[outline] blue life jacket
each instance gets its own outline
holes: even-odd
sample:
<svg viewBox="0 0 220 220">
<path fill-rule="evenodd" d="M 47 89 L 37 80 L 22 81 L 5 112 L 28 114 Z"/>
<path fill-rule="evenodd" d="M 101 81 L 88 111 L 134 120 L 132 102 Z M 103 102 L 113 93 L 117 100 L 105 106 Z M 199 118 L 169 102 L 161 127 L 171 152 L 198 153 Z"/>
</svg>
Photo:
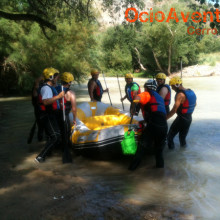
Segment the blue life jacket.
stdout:
<svg viewBox="0 0 220 220">
<path fill-rule="evenodd" d="M 177 108 L 177 113 L 178 115 L 191 114 L 193 113 L 196 103 L 196 100 L 197 98 L 193 90 L 189 89 L 185 90 L 178 90 L 176 94 L 175 99 L 176 101 L 176 98 L 177 94 L 181 92 L 185 94 L 186 98 L 185 102 L 179 106 L 178 110 Z"/>
<path fill-rule="evenodd" d="M 157 119 L 156 121 L 161 120 L 162 124 L 165 120 L 166 122 L 166 111 L 164 101 L 162 97 L 155 91 L 151 90 L 152 91 L 149 91 L 151 97 L 149 102 L 143 106 L 141 104 L 141 108 L 142 110 L 143 116 L 146 122 L 148 123 L 151 121 L 155 121 L 155 119 Z"/>
<path fill-rule="evenodd" d="M 136 94 L 140 94 L 141 90 L 140 92 L 140 86 L 135 82 L 133 82 L 129 84 L 126 84 L 125 88 L 125 92 L 127 97 L 130 102 L 132 102 L 134 97 L 133 92 L 134 91 L 131 91 L 132 86 L 135 84 L 139 87 L 138 93 Z"/>
<path fill-rule="evenodd" d="M 166 113 L 164 101 L 162 97 L 155 91 L 151 90 L 150 92 L 151 96 L 150 102 L 149 103 L 152 114 L 154 112 L 160 112 L 165 114 L 166 116 Z"/>
</svg>

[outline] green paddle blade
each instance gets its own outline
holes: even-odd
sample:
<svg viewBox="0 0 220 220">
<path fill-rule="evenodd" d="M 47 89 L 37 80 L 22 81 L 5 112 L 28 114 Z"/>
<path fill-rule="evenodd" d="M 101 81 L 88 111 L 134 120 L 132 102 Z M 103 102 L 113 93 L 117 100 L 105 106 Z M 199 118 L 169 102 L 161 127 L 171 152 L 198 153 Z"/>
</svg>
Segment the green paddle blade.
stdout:
<svg viewBox="0 0 220 220">
<path fill-rule="evenodd" d="M 135 139 L 135 133 L 132 129 L 132 131 L 128 132 L 130 131 L 125 132 L 123 141 L 121 143 L 122 150 L 123 154 L 129 154 L 134 155 L 136 153 L 137 149 L 137 145 Z"/>
</svg>

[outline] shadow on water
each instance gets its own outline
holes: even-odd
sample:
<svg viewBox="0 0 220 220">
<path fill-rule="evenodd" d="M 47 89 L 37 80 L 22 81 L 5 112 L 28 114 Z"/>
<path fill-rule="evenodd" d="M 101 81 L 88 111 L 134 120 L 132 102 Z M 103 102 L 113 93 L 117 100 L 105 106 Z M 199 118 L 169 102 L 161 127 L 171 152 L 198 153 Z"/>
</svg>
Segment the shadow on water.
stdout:
<svg viewBox="0 0 220 220">
<path fill-rule="evenodd" d="M 74 158 L 74 164 L 62 164 L 59 150 L 42 164 L 35 164 L 33 160 L 44 144 L 37 141 L 35 136 L 31 145 L 26 144 L 28 134 L 34 120 L 33 111 L 30 104 L 30 100 L 14 100 L 0 102 L 1 111 L 0 132 L 0 211 L 1 219 L 98 219 L 207 219 L 213 219 L 220 214 L 218 210 L 220 202 L 216 195 L 219 195 L 220 161 L 220 150 L 217 145 L 220 141 L 220 120 L 196 119 L 192 124 L 188 138 L 188 149 L 179 149 L 178 138 L 175 139 L 176 147 L 175 151 L 169 151 L 166 147 L 164 155 L 166 165 L 164 169 L 153 169 L 155 162 L 152 154 L 146 155 L 139 168 L 133 172 L 127 170 L 131 157 L 112 158 L 107 160 L 102 159 L 102 149 L 97 158 L 79 156 Z"/>
</svg>

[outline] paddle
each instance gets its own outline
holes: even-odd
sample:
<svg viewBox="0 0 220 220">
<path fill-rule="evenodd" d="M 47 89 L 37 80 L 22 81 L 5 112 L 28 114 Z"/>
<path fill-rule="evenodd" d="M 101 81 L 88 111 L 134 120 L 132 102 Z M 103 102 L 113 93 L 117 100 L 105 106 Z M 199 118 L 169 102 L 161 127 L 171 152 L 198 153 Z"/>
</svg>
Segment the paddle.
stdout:
<svg viewBox="0 0 220 220">
<path fill-rule="evenodd" d="M 118 75 L 117 73 L 117 77 L 119 88 L 121 99 L 122 99 L 122 95 L 119 81 Z M 123 109 L 124 111 L 124 105 L 122 100 L 122 104 Z"/>
<path fill-rule="evenodd" d="M 102 73 L 104 80 L 106 88 L 107 90 L 107 86 L 105 78 L 103 71 L 102 72 Z M 112 106 L 112 104 L 109 92 L 108 90 L 108 94 L 111 106 Z"/>
<path fill-rule="evenodd" d="M 29 145 L 31 143 L 35 132 L 37 120 L 36 122 L 36 119 L 31 129 L 28 137 L 27 142 Z"/>
<path fill-rule="evenodd" d="M 66 119 L 65 114 L 64 97 L 62 98 L 62 102 L 63 110 L 62 108 L 63 114 L 63 133 L 64 131 L 63 138 L 63 155 L 62 159 L 63 163 L 72 163 L 72 156 L 69 149 L 69 136 L 68 132 L 69 128 L 68 123 L 69 123 Z M 63 85 L 62 87 L 62 92 L 63 90 Z"/>
</svg>

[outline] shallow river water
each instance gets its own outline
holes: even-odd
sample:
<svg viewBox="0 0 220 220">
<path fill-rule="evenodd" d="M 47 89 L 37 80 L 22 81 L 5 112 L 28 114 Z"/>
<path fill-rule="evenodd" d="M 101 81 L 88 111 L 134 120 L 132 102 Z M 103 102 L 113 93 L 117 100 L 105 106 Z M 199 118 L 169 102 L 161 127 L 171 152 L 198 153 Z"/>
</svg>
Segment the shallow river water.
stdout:
<svg viewBox="0 0 220 220">
<path fill-rule="evenodd" d="M 27 136 L 34 120 L 33 113 L 29 98 L 0 98 L 0 105 L 0 146 L 0 197 L 0 215 L 7 219 L 101 219 L 184 219 L 215 220 L 220 219 L 220 100 L 219 95 L 220 77 L 202 77 L 200 78 L 183 78 L 184 87 L 193 89 L 197 96 L 197 105 L 193 117 L 193 121 L 187 138 L 188 148 L 180 149 L 177 136 L 175 140 L 176 149 L 171 151 L 166 148 L 164 153 L 165 163 L 165 169 L 154 169 L 154 157 L 148 154 L 138 169 L 132 172 L 127 170 L 130 160 L 126 158 L 111 160 L 96 160 L 80 156 L 74 158 L 74 163 L 63 165 L 61 161 L 61 156 L 58 151 L 44 163 L 37 165 L 33 162 L 35 157 L 45 143 L 38 143 L 35 136 L 32 145 L 26 145 Z M 116 79 L 105 78 L 110 91 L 110 95 L 113 105 L 121 108 L 120 95 Z M 78 103 L 89 100 L 86 85 L 72 86 L 76 91 Z M 105 94 L 102 102 L 109 103 L 109 95 Z M 145 79 L 135 80 L 143 87 Z M 120 78 L 121 89 L 125 87 L 124 79 Z M 129 103 L 125 101 L 125 108 L 129 110 Z M 169 126 L 175 117 L 174 116 L 168 122 Z M 104 82 L 100 76 L 104 88 Z M 174 103 L 172 99 L 171 108 Z"/>
</svg>

